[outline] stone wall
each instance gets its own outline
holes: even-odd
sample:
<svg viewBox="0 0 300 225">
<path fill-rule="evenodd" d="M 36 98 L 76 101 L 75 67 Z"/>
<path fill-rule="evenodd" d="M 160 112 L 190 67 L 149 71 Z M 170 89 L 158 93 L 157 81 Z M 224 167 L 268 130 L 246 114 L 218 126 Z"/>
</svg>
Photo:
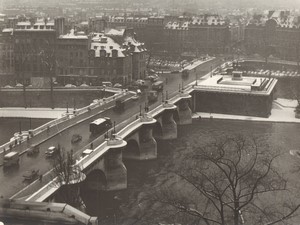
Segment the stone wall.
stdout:
<svg viewBox="0 0 300 225">
<path fill-rule="evenodd" d="M 263 96 L 232 93 L 208 92 L 204 92 L 198 91 L 196 94 L 196 111 L 199 112 L 217 113 L 224 114 L 229 114 L 251 116 L 267 117 L 270 115 L 273 95 L 269 96 Z"/>
<path fill-rule="evenodd" d="M 75 103 L 75 108 L 80 108 L 88 105 L 95 99 L 105 97 L 112 95 L 111 93 L 104 93 L 100 90 L 95 89 L 91 90 L 59 90 L 55 89 L 53 93 L 54 107 L 57 108 L 67 108 L 65 107 L 73 108 Z M 1 89 L 0 94 L 0 107 L 25 107 L 24 93 L 22 89 Z M 51 93 L 49 89 L 48 90 L 38 89 L 39 90 L 27 89 L 26 92 L 26 103 L 27 107 L 51 107 Z"/>
</svg>

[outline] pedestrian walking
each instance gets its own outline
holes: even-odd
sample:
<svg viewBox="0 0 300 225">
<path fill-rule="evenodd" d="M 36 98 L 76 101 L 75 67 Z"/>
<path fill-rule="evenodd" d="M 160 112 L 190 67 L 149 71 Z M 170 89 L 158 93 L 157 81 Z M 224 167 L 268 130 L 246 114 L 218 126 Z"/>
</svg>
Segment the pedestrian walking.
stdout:
<svg viewBox="0 0 300 225">
<path fill-rule="evenodd" d="M 42 177 L 43 177 L 42 173 L 39 177 L 39 181 L 42 182 Z"/>
<path fill-rule="evenodd" d="M 93 149 L 93 141 L 90 145 L 90 148 Z"/>
</svg>

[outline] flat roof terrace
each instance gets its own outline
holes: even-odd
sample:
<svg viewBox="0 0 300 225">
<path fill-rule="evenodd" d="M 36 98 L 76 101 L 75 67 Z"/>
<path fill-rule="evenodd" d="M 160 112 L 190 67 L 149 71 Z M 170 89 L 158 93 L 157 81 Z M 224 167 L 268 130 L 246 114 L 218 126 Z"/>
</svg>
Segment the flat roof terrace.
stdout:
<svg viewBox="0 0 300 225">
<path fill-rule="evenodd" d="M 256 95 L 270 95 L 274 88 L 277 82 L 277 79 L 273 78 L 248 77 L 243 77 L 235 78 L 231 75 L 214 75 L 216 76 L 209 77 L 205 80 L 203 80 L 196 85 L 193 89 L 198 90 L 212 92 L 226 92 Z"/>
</svg>

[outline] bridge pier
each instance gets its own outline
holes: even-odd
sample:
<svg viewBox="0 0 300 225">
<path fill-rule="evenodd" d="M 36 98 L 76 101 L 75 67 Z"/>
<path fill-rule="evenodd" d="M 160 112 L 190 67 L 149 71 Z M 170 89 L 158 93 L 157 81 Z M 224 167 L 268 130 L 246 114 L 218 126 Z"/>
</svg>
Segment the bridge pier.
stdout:
<svg viewBox="0 0 300 225">
<path fill-rule="evenodd" d="M 123 158 L 129 160 L 148 160 L 157 158 L 157 145 L 156 141 L 153 136 L 153 126 L 156 122 L 156 120 L 148 115 L 146 112 L 144 115 L 139 118 L 141 124 L 142 124 L 138 131 L 132 134 L 126 138 L 127 142 L 127 145 L 123 153 Z"/>
<path fill-rule="evenodd" d="M 161 123 L 161 131 L 160 133 L 156 133 L 155 138 L 163 140 L 169 140 L 176 139 L 177 137 L 177 125 L 174 119 L 173 115 L 177 108 L 174 104 L 171 104 L 167 102 L 166 101 L 163 105 L 164 109 L 165 109 L 160 119 L 159 119 Z"/>
<path fill-rule="evenodd" d="M 153 129 L 152 125 L 143 125 L 139 132 L 140 146 L 140 155 L 139 160 L 145 160 L 156 159 L 157 157 L 157 143 L 153 136 Z M 156 121 L 157 120 L 154 120 L 154 124 Z"/>
<path fill-rule="evenodd" d="M 113 139 L 107 141 L 107 145 L 108 145 L 110 149 L 107 153 L 104 158 L 104 172 L 106 176 L 106 186 L 105 190 L 109 191 L 126 189 L 127 187 L 127 170 L 122 160 L 122 152 L 123 148 L 127 145 L 127 142 L 121 139 L 117 138 L 113 138 Z"/>
<path fill-rule="evenodd" d="M 179 121 L 179 125 L 183 125 L 192 124 L 192 112 L 189 105 L 190 101 L 190 99 L 193 97 L 187 93 L 182 93 L 180 94 L 182 99 L 179 101 L 178 106 Z"/>
</svg>

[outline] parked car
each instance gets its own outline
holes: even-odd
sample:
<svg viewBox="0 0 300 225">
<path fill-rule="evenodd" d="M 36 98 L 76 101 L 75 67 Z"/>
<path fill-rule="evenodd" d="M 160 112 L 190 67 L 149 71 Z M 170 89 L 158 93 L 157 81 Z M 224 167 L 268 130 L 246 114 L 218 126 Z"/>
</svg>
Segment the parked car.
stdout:
<svg viewBox="0 0 300 225">
<path fill-rule="evenodd" d="M 45 153 L 46 157 L 52 157 L 58 153 L 59 151 L 59 149 L 57 147 L 53 146 L 52 146 L 48 148 Z"/>
<path fill-rule="evenodd" d="M 28 156 L 32 156 L 39 153 L 39 146 L 32 146 L 28 149 L 27 154 Z"/>
<path fill-rule="evenodd" d="M 78 134 L 74 134 L 72 137 L 71 142 L 73 144 L 80 142 L 82 140 L 82 136 Z"/>
<path fill-rule="evenodd" d="M 3 165 L 5 167 L 9 167 L 13 165 L 18 165 L 19 163 L 19 153 L 14 151 L 8 153 L 4 156 Z"/>
<path fill-rule="evenodd" d="M 112 87 L 113 86 L 111 82 L 108 82 L 104 81 L 103 83 L 102 81 L 102 86 L 108 87 Z"/>
<path fill-rule="evenodd" d="M 139 99 L 139 95 L 136 94 L 132 96 L 131 99 L 134 100 L 138 100 Z"/>
<path fill-rule="evenodd" d="M 153 91 L 153 90 L 149 92 L 148 99 L 149 102 L 156 102 L 158 99 L 158 95 L 157 91 Z"/>
<path fill-rule="evenodd" d="M 122 88 L 122 85 L 118 83 L 116 83 L 116 85 L 115 83 L 113 87 L 116 88 Z"/>
<path fill-rule="evenodd" d="M 28 181 L 32 181 L 38 178 L 39 176 L 39 170 L 33 169 L 31 170 L 26 171 L 23 175 L 24 179 L 24 180 Z"/>
<path fill-rule="evenodd" d="M 94 151 L 91 149 L 85 149 L 82 153 L 82 157 L 84 157 L 92 153 Z"/>
</svg>

